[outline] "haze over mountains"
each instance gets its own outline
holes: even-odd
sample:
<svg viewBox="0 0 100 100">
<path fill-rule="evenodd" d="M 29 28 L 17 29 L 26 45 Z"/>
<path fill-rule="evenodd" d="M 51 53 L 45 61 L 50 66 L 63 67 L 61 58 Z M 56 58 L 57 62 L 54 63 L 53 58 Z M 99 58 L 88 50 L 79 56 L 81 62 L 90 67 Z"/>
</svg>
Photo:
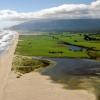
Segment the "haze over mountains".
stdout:
<svg viewBox="0 0 100 100">
<path fill-rule="evenodd" d="M 21 24 L 11 27 L 11 29 L 19 31 L 26 31 L 41 32 L 50 32 L 48 31 L 53 32 L 51 31 L 56 32 L 60 32 L 64 31 L 73 32 L 95 32 L 99 33 L 100 31 L 100 19 L 35 19 L 37 20 L 28 21 L 30 22 L 25 22 Z"/>
</svg>

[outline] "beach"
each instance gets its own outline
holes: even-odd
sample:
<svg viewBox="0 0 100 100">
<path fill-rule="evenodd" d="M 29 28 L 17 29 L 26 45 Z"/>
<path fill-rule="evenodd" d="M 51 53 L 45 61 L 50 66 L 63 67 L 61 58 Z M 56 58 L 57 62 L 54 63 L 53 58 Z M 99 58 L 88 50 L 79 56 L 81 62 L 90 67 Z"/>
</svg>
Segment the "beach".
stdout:
<svg viewBox="0 0 100 100">
<path fill-rule="evenodd" d="M 90 92 L 89 92 L 85 90 L 70 90 L 64 89 L 62 85 L 61 84 L 53 83 L 48 76 L 41 75 L 39 72 L 32 72 L 24 75 L 20 78 L 16 78 L 17 76 L 18 75 L 13 72 L 12 71 L 9 75 L 8 81 L 4 91 L 4 96 L 3 100 L 96 100 L 95 95 Z"/>
<path fill-rule="evenodd" d="M 10 45 L 7 51 L 6 51 L 1 55 L 0 56 L 0 100 L 2 100 L 2 97 L 5 86 L 7 82 L 8 74 L 10 73 L 12 65 L 12 62 L 14 54 L 18 40 L 18 34 L 16 34 L 16 36 L 13 40 L 13 41 L 12 45 Z"/>
</svg>

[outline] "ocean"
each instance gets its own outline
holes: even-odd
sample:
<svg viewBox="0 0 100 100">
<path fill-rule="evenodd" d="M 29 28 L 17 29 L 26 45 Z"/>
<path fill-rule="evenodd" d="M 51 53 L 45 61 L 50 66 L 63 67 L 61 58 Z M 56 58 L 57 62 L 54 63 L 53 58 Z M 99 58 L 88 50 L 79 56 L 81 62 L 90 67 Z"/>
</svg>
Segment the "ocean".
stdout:
<svg viewBox="0 0 100 100">
<path fill-rule="evenodd" d="M 14 39 L 16 36 L 16 32 L 15 31 L 5 30 L 0 30 L 0 55 L 1 55 L 6 52 L 13 43 Z"/>
</svg>

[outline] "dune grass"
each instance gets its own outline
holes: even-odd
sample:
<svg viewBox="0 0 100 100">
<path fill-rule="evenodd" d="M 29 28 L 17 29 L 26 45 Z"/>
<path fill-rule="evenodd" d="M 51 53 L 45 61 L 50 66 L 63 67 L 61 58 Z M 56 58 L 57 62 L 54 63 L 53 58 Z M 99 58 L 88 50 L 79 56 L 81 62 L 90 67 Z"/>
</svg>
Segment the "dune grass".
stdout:
<svg viewBox="0 0 100 100">
<path fill-rule="evenodd" d="M 40 68 L 42 68 L 50 65 L 50 61 L 44 60 L 33 59 L 30 57 L 17 55 L 17 56 L 14 57 L 12 70 L 16 72 L 18 72 L 22 74 L 28 73 Z"/>
</svg>

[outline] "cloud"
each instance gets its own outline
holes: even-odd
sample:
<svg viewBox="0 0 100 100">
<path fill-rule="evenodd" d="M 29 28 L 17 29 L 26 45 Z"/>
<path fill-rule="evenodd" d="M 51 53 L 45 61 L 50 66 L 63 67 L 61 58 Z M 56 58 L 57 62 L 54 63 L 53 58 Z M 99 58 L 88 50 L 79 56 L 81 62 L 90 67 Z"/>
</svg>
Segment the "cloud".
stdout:
<svg viewBox="0 0 100 100">
<path fill-rule="evenodd" d="M 35 12 L 24 13 L 20 13 L 15 11 L 9 10 L 0 10 L 0 20 L 4 20 L 17 21 L 25 21 L 37 18 L 63 18 L 67 19 L 82 18 L 100 18 L 100 0 L 96 0 L 98 1 L 93 2 L 90 4 L 66 4 L 56 7 L 46 9 Z"/>
</svg>

